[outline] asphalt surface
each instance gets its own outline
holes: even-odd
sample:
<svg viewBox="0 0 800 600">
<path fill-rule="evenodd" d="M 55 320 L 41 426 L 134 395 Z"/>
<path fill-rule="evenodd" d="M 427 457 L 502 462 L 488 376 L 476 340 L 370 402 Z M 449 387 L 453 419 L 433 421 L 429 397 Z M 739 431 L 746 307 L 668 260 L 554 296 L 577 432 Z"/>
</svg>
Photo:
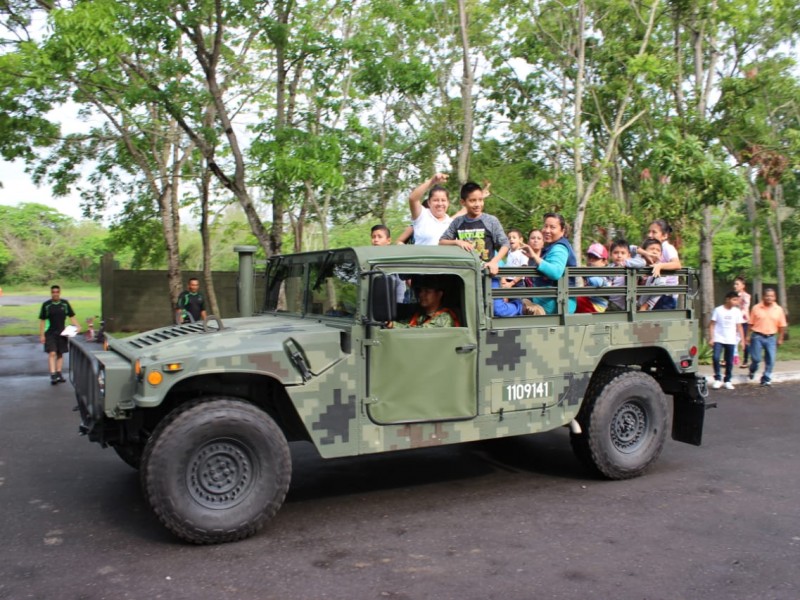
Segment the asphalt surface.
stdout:
<svg viewBox="0 0 800 600">
<path fill-rule="evenodd" d="M 708 412 L 703 446 L 695 447 L 670 441 L 649 474 L 631 481 L 611 482 L 590 478 L 572 455 L 566 430 L 497 442 L 465 445 L 323 462 L 307 444 L 293 446 L 294 475 L 286 505 L 259 535 L 238 543 L 200 548 L 179 542 L 158 523 L 141 496 L 137 474 L 108 450 L 79 437 L 70 384 L 51 386 L 45 374 L 46 359 L 38 344 L 22 339 L 0 339 L 0 599 L 283 599 L 586 599 L 673 599 L 677 598 L 792 599 L 800 598 L 800 435 L 799 384 L 783 383 L 766 390 L 752 385 L 711 392 L 719 407 Z"/>
</svg>

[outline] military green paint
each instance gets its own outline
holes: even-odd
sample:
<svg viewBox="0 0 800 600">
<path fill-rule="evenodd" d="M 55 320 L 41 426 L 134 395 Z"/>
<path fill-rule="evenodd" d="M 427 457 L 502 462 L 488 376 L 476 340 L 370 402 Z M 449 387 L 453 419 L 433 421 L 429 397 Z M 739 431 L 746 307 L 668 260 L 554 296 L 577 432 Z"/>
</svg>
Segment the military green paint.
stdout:
<svg viewBox="0 0 800 600">
<path fill-rule="evenodd" d="M 205 330 L 201 324 L 164 328 L 127 340 L 112 340 L 110 353 L 97 352 L 91 359 L 109 373 L 100 419 L 83 425 L 96 429 L 91 439 L 102 442 L 104 429 L 162 403 L 176 384 L 190 385 L 194 376 L 235 373 L 263 378 L 265 391 L 270 380 L 281 387 L 322 457 L 348 456 L 542 432 L 568 424 L 577 414 L 594 372 L 612 352 L 627 357 L 627 366 L 639 366 L 638 356 L 658 356 L 663 362 L 659 376 L 667 378 L 696 371 L 694 366 L 681 370 L 680 361 L 697 341 L 697 323 L 690 308 L 651 314 L 549 315 L 544 317 L 493 318 L 486 309 L 493 292 L 476 256 L 455 247 L 388 247 L 359 248 L 272 258 L 286 263 L 271 273 L 291 273 L 293 278 L 283 291 L 274 289 L 276 303 L 281 292 L 290 295 L 289 310 L 225 321 L 221 330 Z M 459 306 L 463 327 L 434 329 L 386 329 L 364 322 L 369 312 L 368 277 L 371 272 L 413 275 L 446 275 L 460 279 Z M 155 387 L 136 380 L 132 365 L 138 359 L 147 372 L 171 362 L 182 362 L 183 369 Z M 85 404 L 94 383 L 88 370 L 77 373 L 76 392 Z M 562 280 L 556 293 L 564 303 L 570 290 Z M 525 288 L 496 292 L 524 298 Z M 627 289 L 631 298 L 641 293 L 633 279 Z M 311 373 L 304 381 L 301 364 Z"/>
</svg>

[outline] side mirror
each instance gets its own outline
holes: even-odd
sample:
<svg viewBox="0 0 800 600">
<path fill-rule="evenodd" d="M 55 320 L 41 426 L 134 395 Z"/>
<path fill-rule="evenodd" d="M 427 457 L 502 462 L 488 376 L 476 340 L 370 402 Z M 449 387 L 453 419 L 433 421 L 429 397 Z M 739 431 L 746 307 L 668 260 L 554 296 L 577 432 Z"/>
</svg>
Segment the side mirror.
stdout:
<svg viewBox="0 0 800 600">
<path fill-rule="evenodd" d="M 369 317 L 372 322 L 379 323 L 383 323 L 396 320 L 397 310 L 396 301 L 396 289 L 399 282 L 397 275 L 378 274 L 371 278 L 370 284 Z"/>
</svg>

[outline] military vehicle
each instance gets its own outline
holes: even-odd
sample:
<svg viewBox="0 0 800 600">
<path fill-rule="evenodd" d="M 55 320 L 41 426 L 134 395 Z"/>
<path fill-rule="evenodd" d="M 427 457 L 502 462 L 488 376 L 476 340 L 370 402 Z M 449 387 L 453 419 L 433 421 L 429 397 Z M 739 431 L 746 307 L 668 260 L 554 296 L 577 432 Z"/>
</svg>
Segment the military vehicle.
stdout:
<svg viewBox="0 0 800 600">
<path fill-rule="evenodd" d="M 310 441 L 325 459 L 525 435 L 568 426 L 573 450 L 594 475 L 621 480 L 642 474 L 659 457 L 671 423 L 672 439 L 700 445 L 706 404 L 705 380 L 696 374 L 697 325 L 692 306 L 691 271 L 679 270 L 681 285 L 657 288 L 659 293 L 678 296 L 678 310 L 637 312 L 637 298 L 645 294 L 634 270 L 617 268 L 574 268 L 553 287 L 494 288 L 478 256 L 456 247 L 390 246 L 349 248 L 272 257 L 267 263 L 265 301 L 258 315 L 172 326 L 125 338 L 107 337 L 105 350 L 73 338 L 70 369 L 81 418 L 80 430 L 91 440 L 113 448 L 125 462 L 139 469 L 144 495 L 161 522 L 177 536 L 192 543 L 218 543 L 242 539 L 257 532 L 279 510 L 291 481 L 290 441 Z M 407 320 L 417 310 L 412 291 L 434 280 L 445 304 L 457 317 L 457 327 L 388 328 L 386 323 Z M 492 313 L 496 299 L 556 297 L 559 313 L 498 318 Z M 567 314 L 568 299 L 580 296 L 624 295 L 628 310 L 591 314 Z M 592 288 L 570 285 L 574 277 L 626 274 L 626 286 Z M 534 268 L 504 269 L 502 276 L 536 276 Z M 671 419 L 666 396 L 672 396 Z"/>
</svg>

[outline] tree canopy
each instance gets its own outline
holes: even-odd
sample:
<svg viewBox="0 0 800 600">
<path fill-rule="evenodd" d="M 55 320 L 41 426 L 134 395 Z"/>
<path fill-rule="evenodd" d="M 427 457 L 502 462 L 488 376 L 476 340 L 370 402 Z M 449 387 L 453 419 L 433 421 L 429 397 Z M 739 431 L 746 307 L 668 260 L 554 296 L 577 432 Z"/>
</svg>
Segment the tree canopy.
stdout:
<svg viewBox="0 0 800 600">
<path fill-rule="evenodd" d="M 643 3 L 629 0 L 436 0 L 429 2 L 306 0 L 81 0 L 11 0 L 0 7 L 3 32 L 0 54 L 0 155 L 25 159 L 34 175 L 60 195 L 81 186 L 87 214 L 104 214 L 111 198 L 121 198 L 110 240 L 126 240 L 141 264 L 163 252 L 176 278 L 190 240 L 182 240 L 181 208 L 192 210 L 205 232 L 224 229 L 233 205 L 263 254 L 330 245 L 352 226 L 384 221 L 400 232 L 405 198 L 417 183 L 437 171 L 449 172 L 455 198 L 459 179 L 493 182 L 486 209 L 506 225 L 528 230 L 548 211 L 563 211 L 578 249 L 622 235 L 638 242 L 650 220 L 662 217 L 674 222 L 680 252 L 697 258 L 709 277 L 715 264 L 726 274 L 794 279 L 785 262 L 795 256 L 800 152 L 799 72 L 793 53 L 800 28 L 800 6 L 773 0 L 648 0 Z M 88 126 L 80 135 L 61 136 L 57 110 L 67 102 L 77 105 Z M 752 263 L 724 252 L 732 235 L 752 247 Z M 79 176 L 87 167 L 93 173 L 87 182 Z M 0 258 L 9 265 L 7 243 Z"/>
</svg>

